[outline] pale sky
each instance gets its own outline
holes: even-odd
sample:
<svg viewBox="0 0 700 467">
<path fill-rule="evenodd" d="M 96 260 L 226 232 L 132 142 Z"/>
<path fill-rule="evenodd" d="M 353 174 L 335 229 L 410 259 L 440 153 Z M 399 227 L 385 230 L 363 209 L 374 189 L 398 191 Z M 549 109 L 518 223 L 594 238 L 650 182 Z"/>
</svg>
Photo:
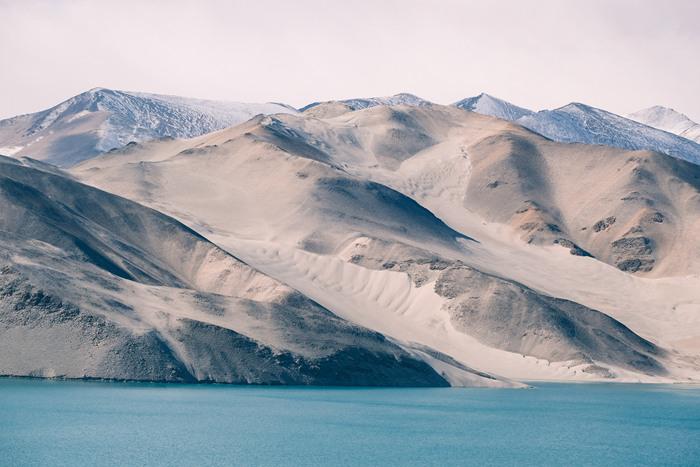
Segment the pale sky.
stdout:
<svg viewBox="0 0 700 467">
<path fill-rule="evenodd" d="M 437 103 L 450 103 L 484 91 L 530 109 L 555 108 L 575 100 L 623 114 L 656 104 L 669 106 L 700 122 L 700 0 L 638 0 L 388 1 L 374 0 L 118 1 L 0 0 L 0 118 L 41 110 L 88 89 L 98 87 L 247 102 L 280 101 L 299 107 L 312 101 L 388 95 L 407 91 Z"/>
</svg>

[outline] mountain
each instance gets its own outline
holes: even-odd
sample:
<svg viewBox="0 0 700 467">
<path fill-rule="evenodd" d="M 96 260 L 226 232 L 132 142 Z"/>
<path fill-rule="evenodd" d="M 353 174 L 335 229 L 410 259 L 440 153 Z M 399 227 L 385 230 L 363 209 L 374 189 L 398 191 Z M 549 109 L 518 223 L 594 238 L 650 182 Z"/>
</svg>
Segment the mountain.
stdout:
<svg viewBox="0 0 700 467">
<path fill-rule="evenodd" d="M 628 118 L 652 127 L 678 135 L 691 140 L 700 144 L 700 124 L 693 121 L 685 115 L 667 107 L 658 106 L 654 106 L 629 115 Z"/>
<path fill-rule="evenodd" d="M 606 111 L 578 103 L 573 103 L 554 110 L 546 110 L 519 118 L 516 122 L 555 141 L 573 143 L 600 144 L 632 150 L 651 150 L 661 152 L 700 165 L 700 145 L 684 138 L 625 118 Z"/>
<path fill-rule="evenodd" d="M 424 106 L 431 105 L 431 103 L 419 97 L 409 93 L 400 93 L 392 96 L 368 98 L 359 98 L 322 102 L 314 102 L 299 109 L 300 112 L 305 112 L 312 115 L 317 116 L 322 112 L 324 117 L 329 117 L 328 108 L 332 109 L 333 116 L 337 115 L 344 112 L 355 111 L 377 106 L 405 105 L 412 106 Z"/>
<path fill-rule="evenodd" d="M 467 385 L 510 386 L 508 382 L 475 371 L 428 347 L 404 344 L 340 318 L 292 288 L 260 272 L 168 216 L 125 199 L 82 184 L 56 171 L 45 172 L 32 162 L 1 157 L 0 162 L 0 302 L 0 375 L 160 381 L 277 384 L 428 386 Z"/>
<path fill-rule="evenodd" d="M 484 115 L 488 115 L 506 120 L 513 121 L 524 116 L 530 115 L 534 113 L 533 111 L 517 106 L 503 100 L 494 97 L 485 93 L 476 96 L 464 99 L 454 103 L 453 106 L 466 110 L 476 112 Z"/>
<path fill-rule="evenodd" d="M 518 115 L 508 104 L 482 94 L 463 108 L 433 104 L 408 94 L 389 97 L 322 102 L 297 111 L 256 115 L 236 125 L 191 138 L 149 138 L 89 157 L 64 171 L 45 161 L 0 158 L 0 370 L 0 374 L 173 381 L 206 381 L 267 384 L 348 384 L 418 386 L 514 386 L 513 379 L 672 382 L 700 380 L 700 322 L 695 318 L 700 308 L 700 166 L 687 161 L 694 142 L 582 104 L 522 115 L 514 121 L 479 114 L 485 112 Z"/>
<path fill-rule="evenodd" d="M 557 142 L 596 144 L 635 150 L 650 150 L 660 152 L 695 163 L 700 163 L 700 145 L 693 141 L 688 141 L 700 136 L 700 127 L 694 127 L 694 123 L 681 114 L 673 114 L 654 108 L 639 112 L 636 119 L 633 114 L 629 119 L 609 112 L 579 103 L 572 103 L 557 109 L 534 112 L 482 93 L 478 96 L 465 99 L 452 104 L 456 107 L 518 123 Z"/>
<path fill-rule="evenodd" d="M 337 316 L 397 340 L 432 348 L 473 369 L 515 379 L 674 381 L 699 378 L 696 344 L 700 328 L 690 317 L 700 308 L 698 233 L 700 229 L 700 174 L 697 166 L 658 153 L 552 141 L 516 124 L 451 107 L 432 104 L 427 106 L 381 105 L 326 115 L 302 113 L 258 117 L 234 128 L 184 141 L 155 141 L 106 154 L 73 167 L 70 172 L 81 181 L 139 202 L 174 217 L 256 269 L 304 294 Z"/>
<path fill-rule="evenodd" d="M 280 104 L 247 104 L 243 103 L 205 100 L 95 88 L 65 101 L 45 111 L 15 117 L 0 121 L 0 154 L 29 157 L 65 167 L 129 143 L 164 138 L 188 138 L 207 133 L 240 123 L 258 114 L 289 113 L 296 110 Z"/>
</svg>

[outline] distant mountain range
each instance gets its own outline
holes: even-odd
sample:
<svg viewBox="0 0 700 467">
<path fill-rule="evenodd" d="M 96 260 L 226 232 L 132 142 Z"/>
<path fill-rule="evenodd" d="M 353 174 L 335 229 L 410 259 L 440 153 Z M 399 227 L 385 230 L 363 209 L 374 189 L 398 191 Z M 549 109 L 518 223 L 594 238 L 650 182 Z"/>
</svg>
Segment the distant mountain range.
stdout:
<svg viewBox="0 0 700 467">
<path fill-rule="evenodd" d="M 281 104 L 228 104 L 96 89 L 43 112 L 0 122 L 0 146 L 13 156 L 0 159 L 0 375 L 264 384 L 514 387 L 522 380 L 700 382 L 700 170 L 696 142 L 581 103 L 536 113 L 484 94 L 449 105 L 435 104 L 409 94 L 314 103 L 298 111 Z M 669 111 L 656 124 L 677 120 Z"/>
<path fill-rule="evenodd" d="M 141 142 L 163 138 L 190 138 L 241 123 L 259 114 L 296 113 L 296 109 L 283 104 L 247 104 L 235 102 L 214 101 L 96 88 L 81 94 L 44 111 L 15 117 L 0 121 L 0 154 L 25 156 L 66 167 L 133 142 Z M 662 107 L 655 107 L 638 112 L 627 118 L 580 103 L 573 103 L 554 110 L 532 111 L 483 93 L 452 104 L 459 108 L 515 122 L 556 141 L 574 143 L 599 144 L 635 150 L 643 149 L 654 150 L 700 164 L 700 126 L 681 114 Z M 404 93 L 393 96 L 351 99 L 312 103 L 298 110 L 309 115 L 325 118 L 377 106 L 407 105 L 412 106 L 429 106 L 433 103 L 411 94 Z"/>
<path fill-rule="evenodd" d="M 691 140 L 700 143 L 700 124 L 690 120 L 687 116 L 667 107 L 658 106 L 654 106 L 629 115 L 628 118 L 652 127 L 667 131 Z"/>
<path fill-rule="evenodd" d="M 700 144 L 693 140 L 694 132 L 700 132 L 700 127 L 680 114 L 656 111 L 644 111 L 637 113 L 634 119 L 627 118 L 580 103 L 572 103 L 557 109 L 534 112 L 485 94 L 465 99 L 454 104 L 463 109 L 512 121 L 558 142 L 597 144 L 633 150 L 654 150 L 695 163 L 700 163 Z"/>
</svg>

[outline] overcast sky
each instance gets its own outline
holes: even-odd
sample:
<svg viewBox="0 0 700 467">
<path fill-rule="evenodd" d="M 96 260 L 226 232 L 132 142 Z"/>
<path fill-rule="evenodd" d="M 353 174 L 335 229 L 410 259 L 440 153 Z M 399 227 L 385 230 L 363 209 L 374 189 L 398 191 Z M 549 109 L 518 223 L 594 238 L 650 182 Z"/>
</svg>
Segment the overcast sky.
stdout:
<svg viewBox="0 0 700 467">
<path fill-rule="evenodd" d="M 281 101 L 298 107 L 312 101 L 410 92 L 439 103 L 449 103 L 483 91 L 535 110 L 557 107 L 575 100 L 623 114 L 656 104 L 667 105 L 700 122 L 700 1 L 603 0 L 417 1 L 354 0 L 350 1 L 262 0 L 228 1 L 120 1 L 0 0 L 0 117 L 37 111 L 88 89 L 99 86 L 120 89 L 249 102 Z"/>
</svg>

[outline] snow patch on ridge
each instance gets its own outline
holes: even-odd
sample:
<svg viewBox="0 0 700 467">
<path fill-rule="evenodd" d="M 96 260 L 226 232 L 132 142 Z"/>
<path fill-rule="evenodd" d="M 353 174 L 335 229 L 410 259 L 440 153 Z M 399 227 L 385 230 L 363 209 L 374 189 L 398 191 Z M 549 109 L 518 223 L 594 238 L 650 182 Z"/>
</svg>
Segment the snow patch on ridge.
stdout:
<svg viewBox="0 0 700 467">
<path fill-rule="evenodd" d="M 535 113 L 527 108 L 520 107 L 482 92 L 480 95 L 460 100 L 452 105 L 462 109 L 476 112 L 484 115 L 488 115 L 506 120 L 513 121 L 525 116 Z"/>
<path fill-rule="evenodd" d="M 670 108 L 659 106 L 654 106 L 649 108 L 638 111 L 629 115 L 630 119 L 658 129 L 666 131 L 684 137 L 700 144 L 700 125 L 689 118 L 685 115 Z"/>
</svg>

